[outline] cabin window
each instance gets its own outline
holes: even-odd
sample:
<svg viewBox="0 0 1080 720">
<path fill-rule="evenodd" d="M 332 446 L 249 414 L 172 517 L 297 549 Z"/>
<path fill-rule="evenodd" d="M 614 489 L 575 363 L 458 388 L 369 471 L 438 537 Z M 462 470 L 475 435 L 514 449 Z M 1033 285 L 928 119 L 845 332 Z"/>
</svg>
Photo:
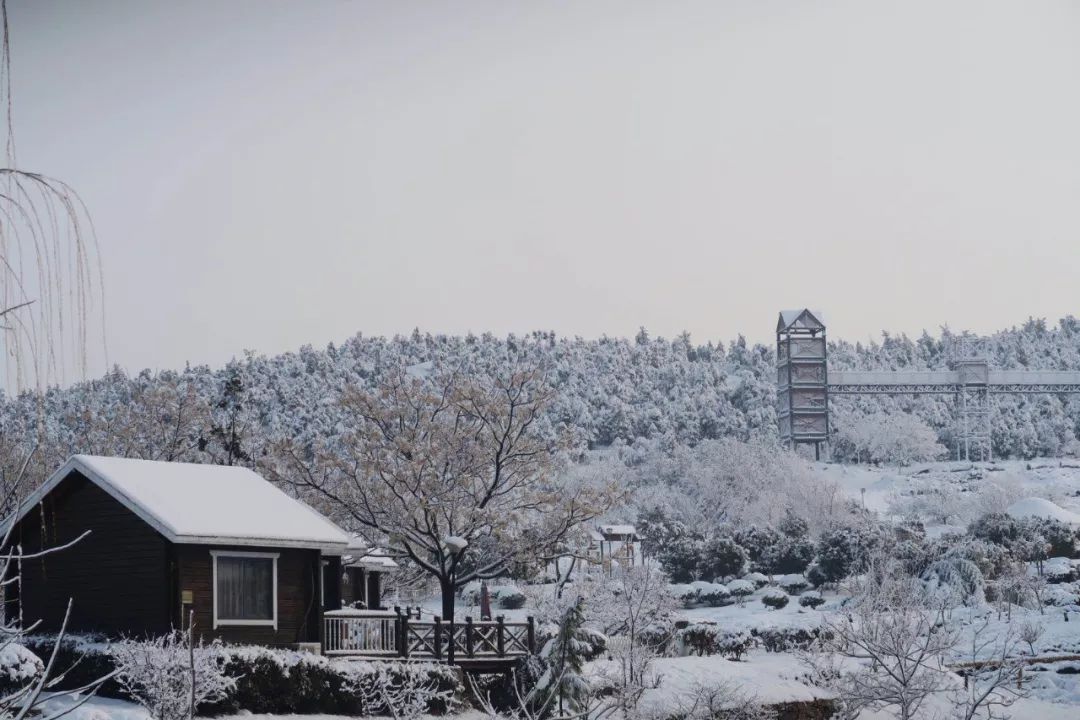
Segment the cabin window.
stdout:
<svg viewBox="0 0 1080 720">
<path fill-rule="evenodd" d="M 277 627 L 277 553 L 222 552 L 214 551 L 212 555 L 213 562 L 214 628 L 225 625 L 252 625 Z"/>
</svg>

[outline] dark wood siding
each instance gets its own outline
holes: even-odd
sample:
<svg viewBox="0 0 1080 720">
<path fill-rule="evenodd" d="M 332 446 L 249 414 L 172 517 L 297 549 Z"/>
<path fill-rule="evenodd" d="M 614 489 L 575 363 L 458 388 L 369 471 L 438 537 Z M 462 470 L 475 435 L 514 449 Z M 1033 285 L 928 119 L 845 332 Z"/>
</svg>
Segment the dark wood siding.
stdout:
<svg viewBox="0 0 1080 720">
<path fill-rule="evenodd" d="M 178 609 L 185 590 L 191 592 L 193 607 L 184 609 L 185 621 L 189 611 L 193 608 L 197 634 L 207 638 L 220 638 L 226 642 L 267 645 L 288 645 L 300 642 L 318 642 L 321 617 L 318 589 L 320 553 L 315 550 L 282 549 L 255 547 L 185 545 L 175 545 L 178 573 L 176 604 Z M 278 629 L 267 626 L 229 626 L 213 627 L 213 576 L 211 551 L 229 551 L 278 553 Z"/>
<path fill-rule="evenodd" d="M 91 533 L 72 547 L 43 557 L 23 561 L 22 584 L 20 597 L 26 623 L 41 620 L 42 631 L 56 631 L 62 621 L 69 597 L 74 601 L 68 629 L 75 632 L 96 631 L 112 634 L 162 634 L 170 628 L 169 585 L 169 543 L 156 531 L 99 487 L 76 472 L 66 478 L 18 524 L 15 534 L 25 554 L 65 544 L 86 531 Z"/>
</svg>

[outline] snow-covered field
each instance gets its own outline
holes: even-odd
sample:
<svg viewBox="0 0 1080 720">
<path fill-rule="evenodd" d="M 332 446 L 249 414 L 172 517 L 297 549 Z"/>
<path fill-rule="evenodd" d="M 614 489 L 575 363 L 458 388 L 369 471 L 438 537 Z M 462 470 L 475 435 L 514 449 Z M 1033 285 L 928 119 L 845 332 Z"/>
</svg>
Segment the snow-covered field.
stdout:
<svg viewBox="0 0 1080 720">
<path fill-rule="evenodd" d="M 991 504 L 998 502 L 1004 503 L 1003 509 L 1030 499 L 1042 500 L 1054 504 L 1056 510 L 1044 504 L 1025 503 L 1016 509 L 1021 514 L 1036 509 L 1049 512 L 1064 521 L 1080 523 L 1080 459 L 1037 459 L 1028 461 L 1012 460 L 986 463 L 952 462 L 919 463 L 902 468 L 816 463 L 814 469 L 842 489 L 846 495 L 885 516 L 894 515 L 899 500 L 926 495 L 930 491 L 945 491 L 949 506 L 939 505 L 938 510 L 958 510 L 958 515 L 979 513 L 983 506 L 966 501 L 977 499 Z"/>
</svg>

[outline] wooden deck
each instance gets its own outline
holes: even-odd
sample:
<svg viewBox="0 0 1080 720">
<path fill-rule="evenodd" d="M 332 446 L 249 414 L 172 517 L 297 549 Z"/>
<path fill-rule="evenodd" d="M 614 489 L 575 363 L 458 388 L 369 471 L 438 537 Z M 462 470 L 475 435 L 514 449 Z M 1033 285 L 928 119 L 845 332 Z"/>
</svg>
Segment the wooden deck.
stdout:
<svg viewBox="0 0 1080 720">
<path fill-rule="evenodd" d="M 475 621 L 469 616 L 462 622 L 445 622 L 437 616 L 425 621 L 405 610 L 396 608 L 392 611 L 366 610 L 338 610 L 325 612 L 322 647 L 324 655 L 365 659 L 411 659 L 441 662 L 476 671 L 497 671 L 515 663 L 521 658 L 535 652 L 535 624 L 532 616 L 525 622 L 508 622 L 501 616 L 489 621 Z"/>
</svg>

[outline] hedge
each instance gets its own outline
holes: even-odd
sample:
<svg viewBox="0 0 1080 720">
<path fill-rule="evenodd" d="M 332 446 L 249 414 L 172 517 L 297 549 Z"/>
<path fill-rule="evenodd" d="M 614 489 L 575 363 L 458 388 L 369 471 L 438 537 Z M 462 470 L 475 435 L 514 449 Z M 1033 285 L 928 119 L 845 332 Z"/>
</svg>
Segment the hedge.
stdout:
<svg viewBox="0 0 1080 720">
<path fill-rule="evenodd" d="M 458 701 L 466 700 L 467 694 L 463 678 L 458 668 L 432 663 L 405 663 L 398 661 L 337 660 L 305 652 L 253 646 L 225 646 L 225 672 L 237 679 L 235 690 L 223 702 L 199 707 L 199 715 L 215 715 L 245 711 L 258 714 L 333 714 L 363 716 L 388 714 L 386 708 L 364 702 L 368 693 L 356 692 L 355 687 L 370 687 L 379 672 L 390 672 L 392 683 L 409 675 L 423 674 L 437 690 L 448 693 Z M 62 641 L 53 675 L 64 674 L 56 689 L 68 689 L 85 685 L 116 670 L 107 644 L 94 638 L 68 636 Z M 44 659 L 51 653 L 56 637 L 34 636 L 26 638 L 23 644 Z M 101 696 L 130 700 L 115 681 L 110 680 L 98 691 Z M 445 702 L 437 700 L 427 709 L 430 714 L 442 714 L 450 709 Z"/>
</svg>

